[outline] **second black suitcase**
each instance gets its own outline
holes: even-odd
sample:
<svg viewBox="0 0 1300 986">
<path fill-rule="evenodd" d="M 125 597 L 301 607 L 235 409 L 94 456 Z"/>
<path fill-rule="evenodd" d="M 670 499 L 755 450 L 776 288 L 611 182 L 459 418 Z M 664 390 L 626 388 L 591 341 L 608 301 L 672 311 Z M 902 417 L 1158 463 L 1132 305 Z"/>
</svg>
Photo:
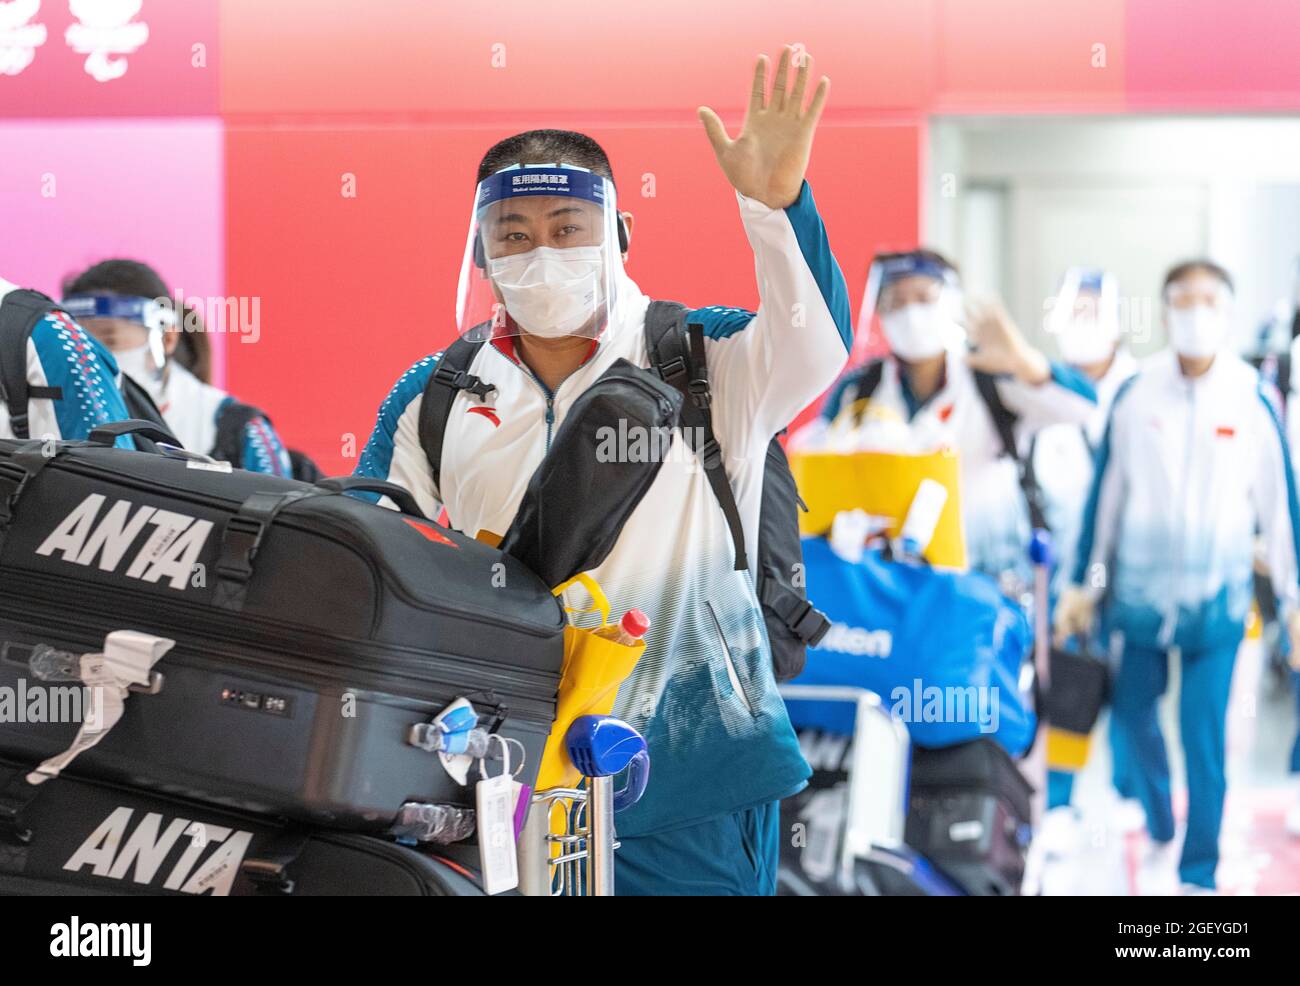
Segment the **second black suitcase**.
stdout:
<svg viewBox="0 0 1300 986">
<path fill-rule="evenodd" d="M 932 749 L 913 747 L 908 815 L 905 837 L 907 844 L 930 859 L 936 866 L 971 895 L 1016 895 L 1020 891 L 1030 830 L 1032 788 L 1008 754 L 994 740 L 983 738 L 951 747 Z"/>
<path fill-rule="evenodd" d="M 157 694 L 129 694 L 121 722 L 74 763 L 85 774 L 247 810 L 345 828 L 385 828 L 406 800 L 473 805 L 474 768 L 460 786 L 433 755 L 408 743 L 410 729 L 465 696 L 481 715 L 480 725 L 511 739 L 513 767 L 523 753 L 522 782 L 532 782 L 553 717 L 563 654 L 563 612 L 544 584 L 510 556 L 423 519 L 406 491 L 373 481 L 329 481 L 320 487 L 237 470 L 222 472 L 192 460 L 109 448 L 118 426 L 85 443 L 58 443 L 51 458 L 41 443 L 0 442 L 0 644 L 0 686 L 18 691 L 68 683 L 40 681 L 31 664 L 34 646 L 44 644 L 75 653 L 100 651 L 107 632 L 126 628 L 173 639 L 176 646 L 161 660 Z M 0 753 L 33 765 L 69 747 L 78 723 L 35 721 L 0 722 Z M 338 493 L 353 486 L 389 494 L 407 513 L 382 508 Z"/>
</svg>

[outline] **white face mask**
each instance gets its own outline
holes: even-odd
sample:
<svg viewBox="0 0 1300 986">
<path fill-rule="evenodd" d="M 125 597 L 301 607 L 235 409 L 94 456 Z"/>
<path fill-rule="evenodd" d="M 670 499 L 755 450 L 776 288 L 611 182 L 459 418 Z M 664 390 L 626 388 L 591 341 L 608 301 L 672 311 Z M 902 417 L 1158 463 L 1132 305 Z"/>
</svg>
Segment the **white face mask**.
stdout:
<svg viewBox="0 0 1300 986">
<path fill-rule="evenodd" d="M 487 272 L 500 292 L 509 316 L 530 334 L 545 338 L 557 338 L 573 334 L 589 321 L 606 300 L 604 286 L 604 252 L 600 246 L 565 248 L 537 247 L 523 254 L 488 259 Z"/>
<path fill-rule="evenodd" d="M 150 393 L 155 400 L 159 400 L 162 390 L 162 374 L 154 360 L 151 343 L 147 342 L 139 346 L 113 352 L 113 356 L 120 370 L 128 375 Z"/>
<path fill-rule="evenodd" d="M 927 303 L 917 302 L 881 315 L 881 326 L 892 353 L 901 359 L 911 361 L 933 357 L 943 352 L 952 330 L 951 322 L 945 315 L 938 302 Z"/>
<path fill-rule="evenodd" d="M 1167 310 L 1167 321 L 1171 345 L 1178 354 L 1190 358 L 1202 358 L 1215 355 L 1223 348 L 1227 340 L 1227 320 L 1224 312 L 1205 305 L 1197 305 L 1185 309 L 1171 308 Z"/>
<path fill-rule="evenodd" d="M 1089 366 L 1110 359 L 1117 341 L 1117 334 L 1098 323 L 1096 319 L 1078 316 L 1061 327 L 1057 340 L 1062 360 L 1074 366 Z"/>
</svg>

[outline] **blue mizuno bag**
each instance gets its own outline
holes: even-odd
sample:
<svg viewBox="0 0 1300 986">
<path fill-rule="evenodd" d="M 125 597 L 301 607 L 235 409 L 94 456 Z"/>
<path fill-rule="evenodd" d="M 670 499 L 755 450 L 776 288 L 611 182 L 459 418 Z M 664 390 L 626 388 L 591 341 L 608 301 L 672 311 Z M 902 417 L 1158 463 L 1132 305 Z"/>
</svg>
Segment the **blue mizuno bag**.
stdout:
<svg viewBox="0 0 1300 986">
<path fill-rule="evenodd" d="M 836 556 L 826 539 L 806 538 L 803 543 L 809 599 L 832 620 L 832 627 L 817 647 L 809 649 L 806 668 L 792 684 L 864 687 L 878 694 L 885 706 L 905 721 L 916 745 L 940 747 L 991 736 L 1013 756 L 1025 752 L 1034 736 L 1036 719 L 1019 687 L 1020 668 L 1031 643 L 1031 629 L 1022 611 L 987 575 L 936 570 L 922 564 L 886 560 L 876 551 L 868 551 L 857 565 Z M 844 734 L 853 732 L 853 707 L 846 702 L 788 701 L 790 716 L 794 726 Z"/>
</svg>

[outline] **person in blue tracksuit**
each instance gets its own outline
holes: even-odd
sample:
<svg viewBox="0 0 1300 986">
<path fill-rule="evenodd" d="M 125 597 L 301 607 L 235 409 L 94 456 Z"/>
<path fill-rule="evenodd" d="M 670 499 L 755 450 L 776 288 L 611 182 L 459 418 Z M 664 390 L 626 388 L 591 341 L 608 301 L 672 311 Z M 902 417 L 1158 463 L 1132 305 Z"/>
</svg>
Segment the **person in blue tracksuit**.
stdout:
<svg viewBox="0 0 1300 986">
<path fill-rule="evenodd" d="M 237 404 L 231 395 L 197 377 L 178 357 L 182 346 L 190 350 L 206 345 L 201 325 L 181 324 L 197 320 L 190 310 L 177 311 L 166 282 L 147 264 L 128 259 L 107 259 L 64 282 L 62 303 L 114 354 L 119 368 L 149 393 L 171 431 L 188 450 L 228 459 L 237 467 L 250 471 L 286 477 L 292 474 L 290 455 L 267 416 L 252 414 L 230 450 L 216 448 L 222 417 Z"/>
<path fill-rule="evenodd" d="M 27 342 L 27 376 L 31 387 L 58 387 L 62 396 L 57 399 L 33 398 L 29 403 L 28 435 L 36 439 L 84 440 L 95 427 L 130 417 L 117 385 L 118 367 L 111 354 L 66 312 L 56 311 L 47 315 L 35 325 Z M 0 400 L 0 437 L 14 438 L 7 407 Z M 0 277 L 0 302 L 19 287 Z M 116 444 L 132 448 L 131 438 L 123 436 Z"/>
<path fill-rule="evenodd" d="M 1253 368 L 1229 350 L 1232 283 L 1226 271 L 1212 262 L 1197 259 L 1174 267 L 1166 277 L 1162 299 L 1171 346 L 1148 360 L 1114 398 L 1083 520 L 1071 585 L 1063 593 L 1056 612 L 1058 634 L 1089 633 L 1100 599 L 1103 632 L 1120 634 L 1123 646 L 1112 702 L 1117 731 L 1126 744 L 1128 778 L 1144 809 L 1157 867 L 1170 862 L 1175 831 L 1167 753 L 1157 718 L 1157 702 L 1167 685 L 1170 653 L 1176 649 L 1181 660 L 1180 730 L 1187 768 L 1188 814 L 1178 874 L 1187 893 L 1214 888 L 1225 788 L 1225 721 L 1233 668 L 1253 594 L 1252 574 L 1256 528 L 1262 532 L 1274 585 L 1292 640 L 1298 632 L 1297 537 L 1300 513 L 1288 448 L 1272 399 Z"/>
<path fill-rule="evenodd" d="M 713 425 L 742 521 L 748 565 L 740 564 L 727 520 L 695 456 L 676 433 L 652 488 L 628 518 L 607 558 L 591 572 L 617 614 L 638 607 L 651 619 L 644 655 L 619 690 L 613 712 L 644 733 L 652 770 L 645 797 L 619 815 L 616 890 L 619 894 L 765 895 L 774 893 L 779 839 L 778 801 L 803 789 L 810 774 L 775 684 L 770 647 L 753 582 L 766 451 L 772 438 L 833 382 L 847 360 L 852 335 L 846 288 L 804 174 L 829 81 L 805 98 L 810 58 L 791 71 L 792 49 L 786 48 L 773 77 L 765 56 L 757 64 L 742 134 L 733 141 L 711 109 L 699 113 L 720 168 L 733 188 L 740 221 L 753 253 L 760 303 L 756 313 L 722 305 L 696 308 L 689 314 L 708 367 Z M 644 325 L 650 301 L 623 268 L 634 232 L 631 213 L 619 212 L 610 162 L 596 140 L 570 131 L 538 130 L 510 136 L 490 148 L 480 164 L 457 309 L 461 337 L 480 344 L 455 380 L 482 386 L 456 391 L 443 434 L 436 479 L 419 433 L 423 393 L 442 355 L 425 356 L 402 375 L 383 403 L 356 472 L 408 488 L 429 517 L 445 509 L 451 526 L 472 535 L 501 534 L 509 528 L 533 473 L 577 400 L 618 360 L 649 367 Z M 571 607 L 588 607 L 579 590 L 569 589 Z"/>
</svg>

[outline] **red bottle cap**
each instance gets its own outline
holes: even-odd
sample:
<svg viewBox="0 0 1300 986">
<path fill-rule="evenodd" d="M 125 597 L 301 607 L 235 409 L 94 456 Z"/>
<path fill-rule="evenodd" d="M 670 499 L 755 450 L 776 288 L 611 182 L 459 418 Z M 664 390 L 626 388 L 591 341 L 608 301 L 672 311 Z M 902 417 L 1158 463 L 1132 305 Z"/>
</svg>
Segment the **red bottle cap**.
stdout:
<svg viewBox="0 0 1300 986">
<path fill-rule="evenodd" d="M 644 636 L 650 625 L 650 621 L 643 611 L 634 608 L 627 611 L 620 621 L 621 629 L 630 636 L 638 639 Z"/>
</svg>

